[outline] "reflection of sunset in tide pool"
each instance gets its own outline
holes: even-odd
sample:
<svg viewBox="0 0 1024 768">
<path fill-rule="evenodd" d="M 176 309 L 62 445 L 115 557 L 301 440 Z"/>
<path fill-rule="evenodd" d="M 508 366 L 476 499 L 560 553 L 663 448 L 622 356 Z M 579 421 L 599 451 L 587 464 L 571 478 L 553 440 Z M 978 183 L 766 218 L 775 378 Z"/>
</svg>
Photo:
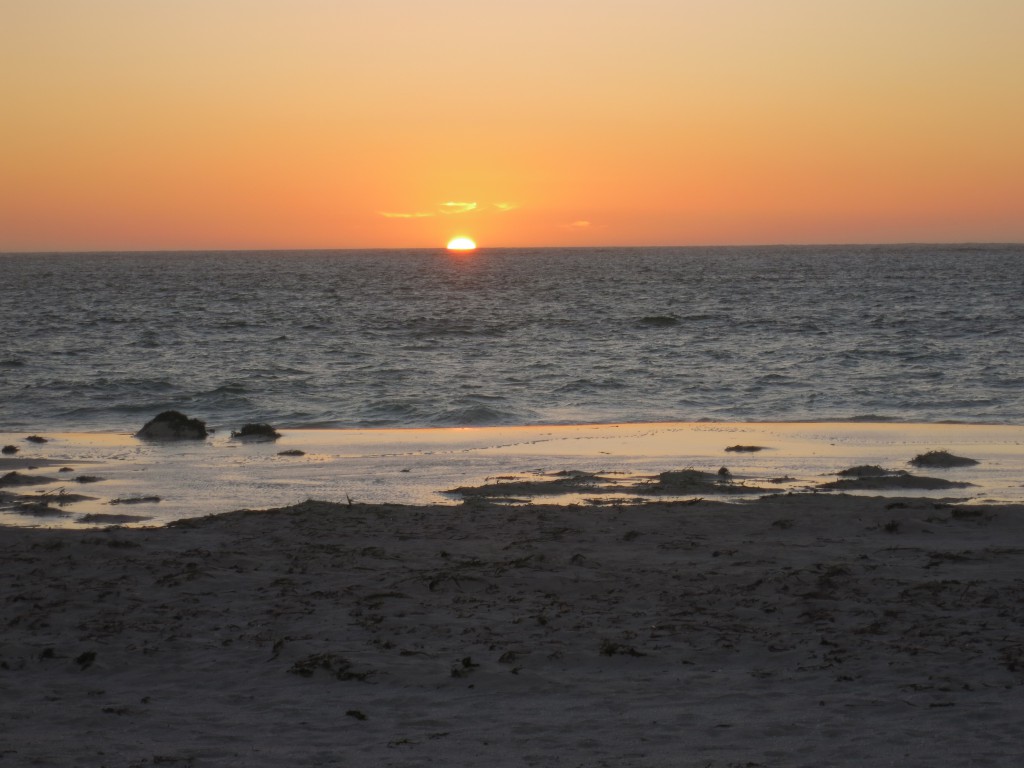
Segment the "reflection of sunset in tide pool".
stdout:
<svg viewBox="0 0 1024 768">
<path fill-rule="evenodd" d="M 476 244 L 471 238 L 459 236 L 450 240 L 447 245 L 447 249 L 451 251 L 471 251 L 476 249 Z"/>
</svg>

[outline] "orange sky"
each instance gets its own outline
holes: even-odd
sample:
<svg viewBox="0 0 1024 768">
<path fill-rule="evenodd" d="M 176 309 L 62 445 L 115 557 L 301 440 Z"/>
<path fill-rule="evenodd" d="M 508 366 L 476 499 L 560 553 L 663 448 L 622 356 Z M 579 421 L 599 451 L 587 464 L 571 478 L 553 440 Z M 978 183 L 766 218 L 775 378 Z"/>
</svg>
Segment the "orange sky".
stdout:
<svg viewBox="0 0 1024 768">
<path fill-rule="evenodd" d="M 1018 0 L 772 0 L 521 0 L 501 4 L 476 0 L 0 0 L 0 250 L 435 247 L 466 234 L 483 246 L 945 241 L 1024 241 L 1024 4 Z"/>
</svg>

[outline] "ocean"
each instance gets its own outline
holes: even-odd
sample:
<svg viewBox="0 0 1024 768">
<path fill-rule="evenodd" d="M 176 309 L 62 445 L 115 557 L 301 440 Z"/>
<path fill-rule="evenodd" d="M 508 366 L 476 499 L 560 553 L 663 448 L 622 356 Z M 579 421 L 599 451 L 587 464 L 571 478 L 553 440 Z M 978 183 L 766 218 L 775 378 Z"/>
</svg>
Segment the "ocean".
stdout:
<svg viewBox="0 0 1024 768">
<path fill-rule="evenodd" d="M 841 246 L 666 248 L 485 249 L 464 256 L 429 250 L 23 254 L 0 254 L 0 431 L 134 431 L 156 413 L 173 408 L 227 429 L 256 420 L 284 428 L 428 427 L 702 421 L 895 421 L 1024 424 L 1024 245 L 881 245 Z"/>
</svg>

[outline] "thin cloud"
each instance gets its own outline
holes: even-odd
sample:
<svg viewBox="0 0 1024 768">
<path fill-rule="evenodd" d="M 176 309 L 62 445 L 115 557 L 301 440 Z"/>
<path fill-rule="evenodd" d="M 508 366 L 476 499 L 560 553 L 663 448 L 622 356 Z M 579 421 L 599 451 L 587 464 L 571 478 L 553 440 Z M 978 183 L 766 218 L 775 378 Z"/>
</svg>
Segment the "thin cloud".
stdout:
<svg viewBox="0 0 1024 768">
<path fill-rule="evenodd" d="M 586 220 L 578 220 L 566 225 L 571 228 L 580 229 L 584 229 L 588 228 L 592 226 L 591 222 Z"/>
<path fill-rule="evenodd" d="M 427 218 L 439 215 L 456 215 L 474 212 L 482 212 L 477 202 L 448 201 L 438 204 L 437 211 L 431 212 L 420 211 L 416 212 L 404 212 L 378 211 L 379 216 L 392 219 L 412 219 Z M 491 204 L 494 210 L 502 213 L 514 210 L 520 207 L 517 203 L 497 202 Z"/>
<path fill-rule="evenodd" d="M 441 204 L 439 207 L 442 214 L 458 214 L 467 213 L 473 211 L 477 208 L 477 202 L 456 202 L 450 201 Z"/>
</svg>

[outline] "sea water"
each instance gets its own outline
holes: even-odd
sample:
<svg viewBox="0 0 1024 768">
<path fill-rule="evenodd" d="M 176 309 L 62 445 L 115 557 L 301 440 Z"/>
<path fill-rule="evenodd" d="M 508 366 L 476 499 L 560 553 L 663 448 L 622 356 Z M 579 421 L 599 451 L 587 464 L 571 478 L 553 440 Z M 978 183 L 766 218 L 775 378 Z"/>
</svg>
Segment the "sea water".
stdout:
<svg viewBox="0 0 1024 768">
<path fill-rule="evenodd" d="M 0 431 L 132 431 L 161 410 L 174 408 L 226 429 L 257 420 L 285 428 L 420 427 L 634 422 L 887 420 L 1024 424 L 1024 245 L 902 245 L 707 248 L 483 249 L 468 255 L 435 250 L 22 254 L 0 255 Z"/>
</svg>

